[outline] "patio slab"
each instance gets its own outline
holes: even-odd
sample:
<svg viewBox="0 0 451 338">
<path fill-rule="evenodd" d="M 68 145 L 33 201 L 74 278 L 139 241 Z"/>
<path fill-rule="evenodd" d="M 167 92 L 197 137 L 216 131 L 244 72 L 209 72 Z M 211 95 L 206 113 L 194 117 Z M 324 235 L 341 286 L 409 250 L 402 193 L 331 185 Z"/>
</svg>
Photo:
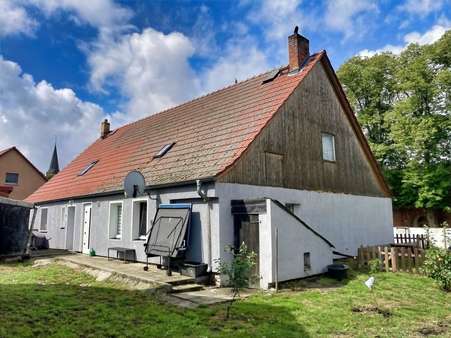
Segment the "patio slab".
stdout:
<svg viewBox="0 0 451 338">
<path fill-rule="evenodd" d="M 81 254 L 69 254 L 71 255 L 60 256 L 56 257 L 56 260 L 92 269 L 100 270 L 101 271 L 137 281 L 137 282 L 160 285 L 170 291 L 173 285 L 185 284 L 194 282 L 193 278 L 181 275 L 175 272 L 172 273 L 172 276 L 167 276 L 166 271 L 157 269 L 154 265 L 149 265 L 149 271 L 143 271 L 145 264 L 141 263 L 123 263 L 122 261 L 114 260 L 109 260 L 105 257 L 95 256 L 94 257 Z"/>
</svg>

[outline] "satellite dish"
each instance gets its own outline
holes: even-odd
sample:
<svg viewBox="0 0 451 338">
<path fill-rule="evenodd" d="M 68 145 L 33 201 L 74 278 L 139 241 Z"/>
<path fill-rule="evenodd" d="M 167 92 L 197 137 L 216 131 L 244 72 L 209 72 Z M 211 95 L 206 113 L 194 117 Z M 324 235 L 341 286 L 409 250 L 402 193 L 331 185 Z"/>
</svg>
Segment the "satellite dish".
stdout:
<svg viewBox="0 0 451 338">
<path fill-rule="evenodd" d="M 144 194 L 145 190 L 145 179 L 143 175 L 138 171 L 137 170 L 133 170 L 127 174 L 124 180 L 124 190 L 125 196 L 126 198 L 142 196 Z"/>
</svg>

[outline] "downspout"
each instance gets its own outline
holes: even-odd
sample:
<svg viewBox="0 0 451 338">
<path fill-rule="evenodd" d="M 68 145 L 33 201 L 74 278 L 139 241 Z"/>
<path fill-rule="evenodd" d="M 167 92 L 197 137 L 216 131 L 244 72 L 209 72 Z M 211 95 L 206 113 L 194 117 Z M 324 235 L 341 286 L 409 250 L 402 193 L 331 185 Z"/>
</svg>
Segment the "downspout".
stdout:
<svg viewBox="0 0 451 338">
<path fill-rule="evenodd" d="M 207 195 L 207 192 L 202 190 L 202 184 L 201 180 L 196 180 L 196 188 L 197 194 L 201 197 L 203 201 L 207 203 L 207 230 L 208 252 L 208 271 L 211 272 L 212 270 L 212 252 L 211 233 L 211 215 L 210 211 L 211 207 L 211 202 Z"/>
</svg>

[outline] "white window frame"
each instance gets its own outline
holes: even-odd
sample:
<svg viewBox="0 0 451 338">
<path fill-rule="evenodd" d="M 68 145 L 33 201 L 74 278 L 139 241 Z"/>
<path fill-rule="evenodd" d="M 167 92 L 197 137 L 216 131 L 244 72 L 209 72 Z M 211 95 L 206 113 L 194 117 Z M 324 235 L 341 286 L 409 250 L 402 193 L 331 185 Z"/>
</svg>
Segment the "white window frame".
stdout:
<svg viewBox="0 0 451 338">
<path fill-rule="evenodd" d="M 48 208 L 46 207 L 44 208 L 40 208 L 40 216 L 39 231 L 42 232 L 48 232 Z M 42 219 L 42 214 L 43 210 L 46 210 L 46 220 L 45 229 L 43 229 L 42 224 L 43 226 Z"/>
<path fill-rule="evenodd" d="M 60 222 L 60 229 L 65 229 L 67 224 L 67 210 L 66 205 L 64 205 L 61 207 L 60 214 L 61 219 Z"/>
<path fill-rule="evenodd" d="M 332 162 L 336 162 L 336 152 L 335 135 L 331 133 L 325 132 L 321 132 L 321 147 L 322 157 L 323 161 Z M 324 145 L 324 141 L 323 141 L 325 137 L 330 137 L 332 140 L 332 159 L 328 158 L 325 158 Z"/>
<path fill-rule="evenodd" d="M 124 205 L 123 201 L 110 201 L 109 203 L 108 216 L 108 236 L 110 240 L 121 240 L 123 239 L 124 229 Z M 112 207 L 115 205 L 121 205 L 122 211 L 122 216 L 121 233 L 122 234 L 118 235 L 117 230 L 117 224 L 114 225 L 114 230 L 113 228 L 111 216 L 112 212 Z"/>
<path fill-rule="evenodd" d="M 147 204 L 146 217 L 146 234 L 149 229 L 149 198 L 145 197 L 140 197 L 142 198 L 138 198 L 132 199 L 132 202 L 131 223 L 131 239 L 134 241 L 141 241 L 146 240 L 146 236 L 136 236 L 139 232 L 139 223 L 135 225 L 135 216 L 139 217 L 139 209 L 137 213 L 135 210 L 135 204 L 137 203 L 144 202 L 144 200 Z"/>
</svg>

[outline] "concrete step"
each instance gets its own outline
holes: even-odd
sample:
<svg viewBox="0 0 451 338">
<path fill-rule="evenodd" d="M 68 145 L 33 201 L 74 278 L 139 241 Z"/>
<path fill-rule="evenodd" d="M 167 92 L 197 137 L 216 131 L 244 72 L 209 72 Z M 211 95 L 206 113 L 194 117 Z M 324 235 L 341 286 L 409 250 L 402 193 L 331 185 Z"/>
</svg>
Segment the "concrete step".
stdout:
<svg viewBox="0 0 451 338">
<path fill-rule="evenodd" d="M 190 292 L 203 290 L 205 288 L 201 285 L 197 284 L 183 284 L 181 285 L 173 286 L 171 290 L 171 293 L 177 294 L 178 293 Z"/>
</svg>

